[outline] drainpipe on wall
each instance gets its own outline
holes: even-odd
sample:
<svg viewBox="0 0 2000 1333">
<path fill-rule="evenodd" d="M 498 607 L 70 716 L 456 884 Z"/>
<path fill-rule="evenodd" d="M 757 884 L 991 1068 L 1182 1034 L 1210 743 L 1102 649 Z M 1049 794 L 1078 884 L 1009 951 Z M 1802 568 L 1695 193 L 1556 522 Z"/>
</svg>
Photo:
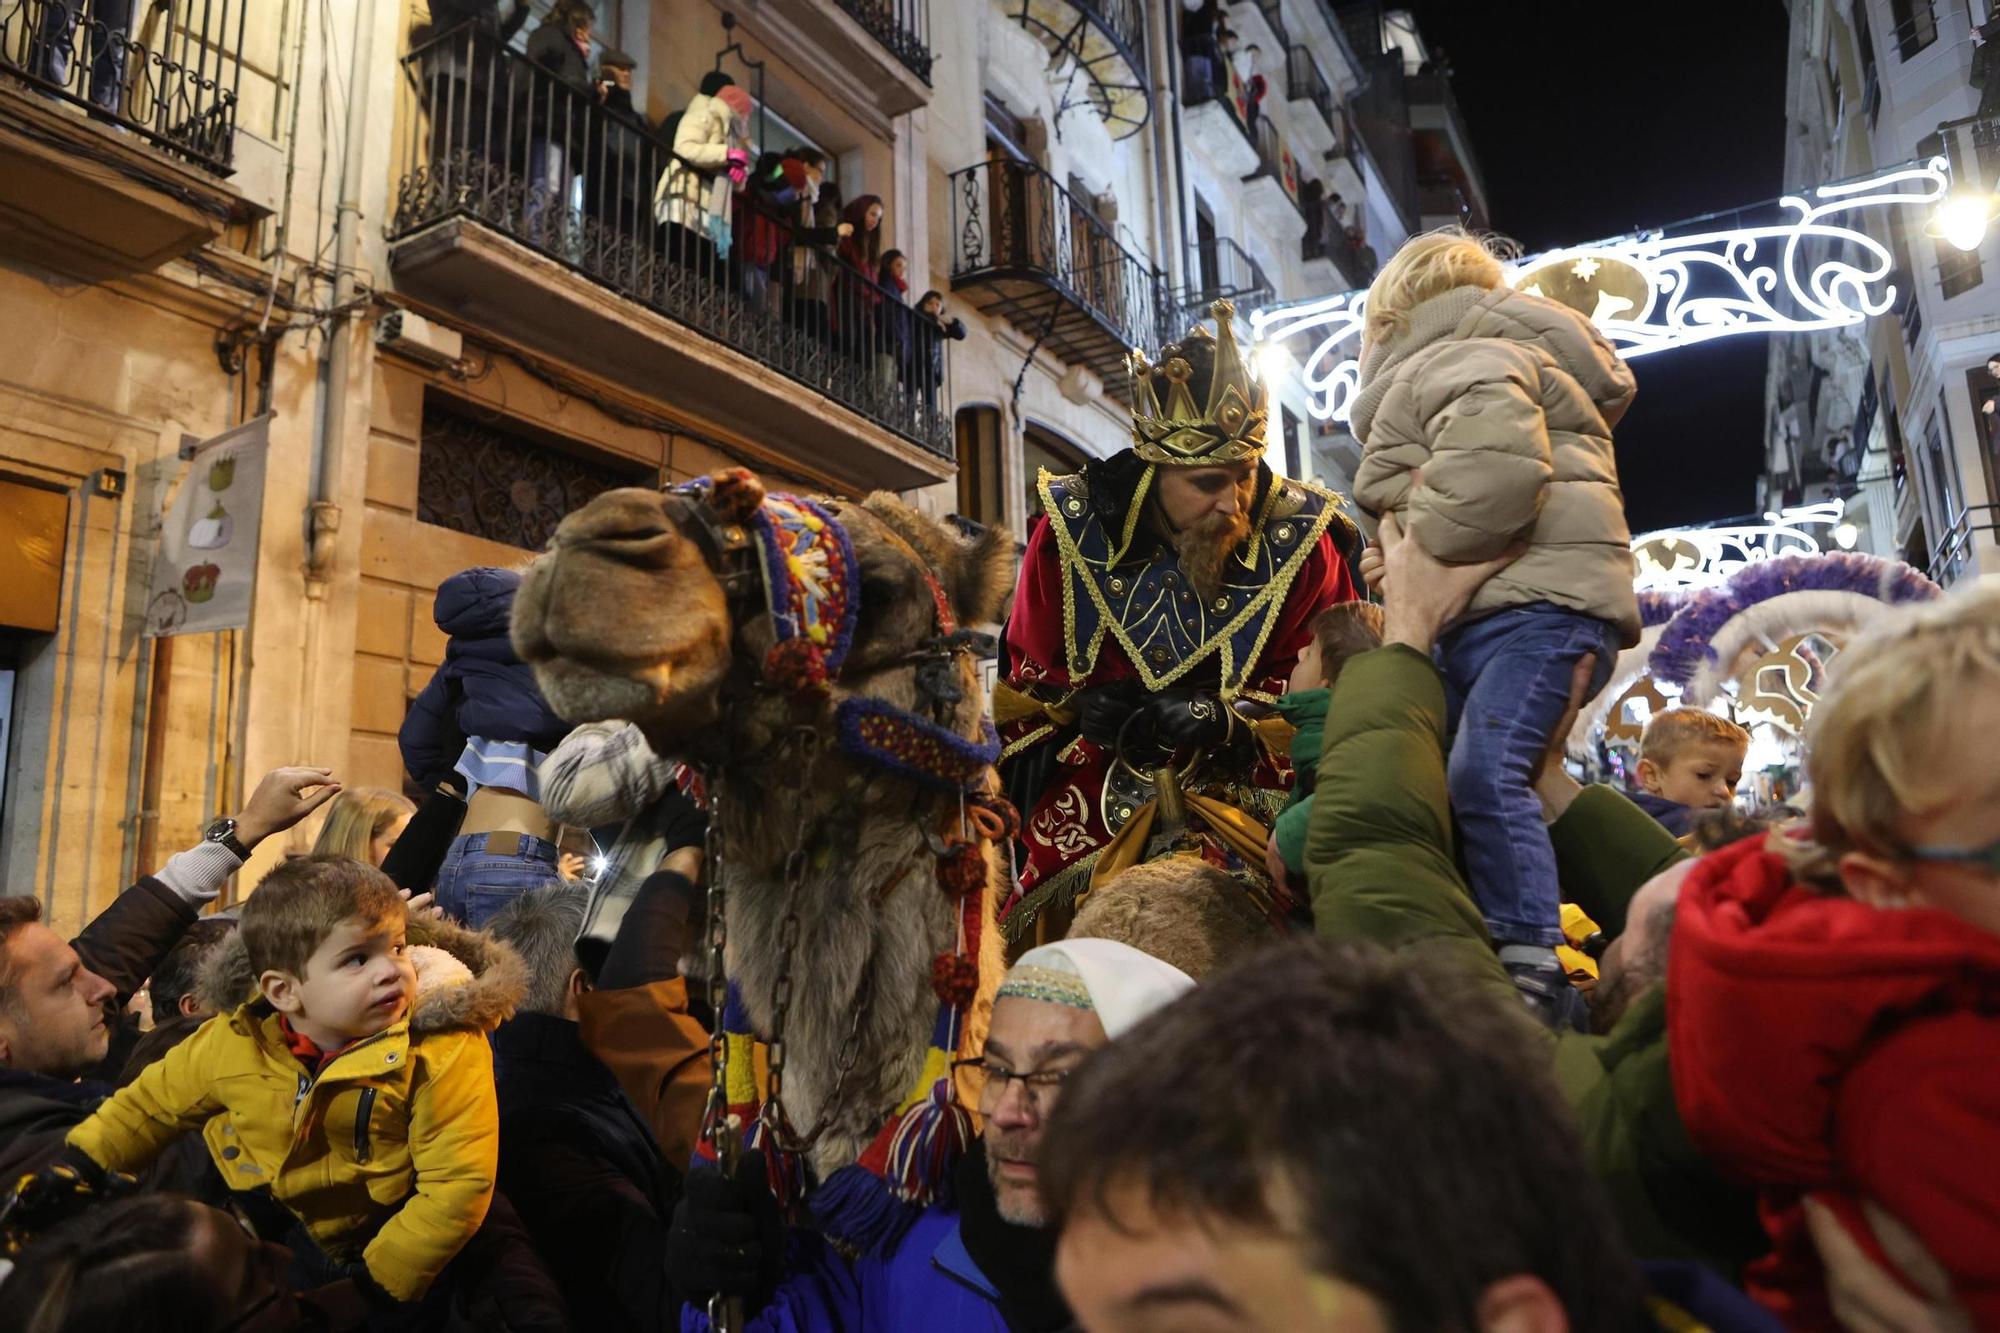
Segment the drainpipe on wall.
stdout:
<svg viewBox="0 0 2000 1333">
<path fill-rule="evenodd" d="M 332 566 L 341 513 L 337 498 L 344 459 L 353 316 L 361 238 L 361 194 L 368 147 L 367 123 L 371 89 L 371 59 L 377 0 L 356 0 L 352 46 L 353 67 L 349 79 L 338 201 L 335 216 L 335 273 L 331 316 L 325 348 L 320 389 L 320 448 L 313 475 L 307 514 L 307 595 L 317 598 Z"/>
<path fill-rule="evenodd" d="M 1166 100 L 1154 127 L 1158 150 L 1164 157 L 1166 128 L 1159 119 L 1171 120 L 1171 171 L 1174 203 L 1170 215 L 1160 224 L 1163 238 L 1169 245 L 1169 281 L 1183 277 L 1188 253 L 1188 211 L 1183 138 L 1178 35 L 1176 28 L 1180 12 L 1178 5 L 1169 4 L 1154 12 L 1156 23 L 1153 45 L 1156 64 L 1154 91 L 1158 108 L 1160 69 L 1164 68 Z M 1169 330 L 1170 337 L 1178 337 L 1181 330 Z"/>
</svg>

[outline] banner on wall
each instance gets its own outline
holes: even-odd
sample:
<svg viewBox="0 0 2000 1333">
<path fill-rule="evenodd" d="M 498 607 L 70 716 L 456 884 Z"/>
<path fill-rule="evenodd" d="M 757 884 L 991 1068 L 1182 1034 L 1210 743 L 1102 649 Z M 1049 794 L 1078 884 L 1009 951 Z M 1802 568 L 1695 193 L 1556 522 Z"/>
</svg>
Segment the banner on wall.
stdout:
<svg viewBox="0 0 2000 1333">
<path fill-rule="evenodd" d="M 257 568 L 270 417 L 266 414 L 196 445 L 164 520 L 147 607 L 145 634 L 155 636 L 239 629 L 248 625 Z"/>
</svg>

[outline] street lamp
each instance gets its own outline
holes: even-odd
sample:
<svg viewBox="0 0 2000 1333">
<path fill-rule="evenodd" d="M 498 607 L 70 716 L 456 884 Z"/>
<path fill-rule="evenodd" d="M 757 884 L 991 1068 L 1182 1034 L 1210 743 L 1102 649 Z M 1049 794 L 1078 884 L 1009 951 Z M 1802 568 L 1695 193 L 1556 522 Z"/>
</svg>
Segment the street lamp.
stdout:
<svg viewBox="0 0 2000 1333">
<path fill-rule="evenodd" d="M 1837 546 L 1843 550 L 1853 550 L 1859 538 L 1858 528 L 1852 523 L 1844 522 L 1837 525 L 1832 532 L 1833 539 Z"/>
<path fill-rule="evenodd" d="M 1996 216 L 2000 216 L 2000 198 L 1983 190 L 1954 190 L 1941 202 L 1924 228 L 1926 235 L 1943 240 L 1962 251 L 1976 251 L 1984 241 L 1989 225 Z"/>
</svg>

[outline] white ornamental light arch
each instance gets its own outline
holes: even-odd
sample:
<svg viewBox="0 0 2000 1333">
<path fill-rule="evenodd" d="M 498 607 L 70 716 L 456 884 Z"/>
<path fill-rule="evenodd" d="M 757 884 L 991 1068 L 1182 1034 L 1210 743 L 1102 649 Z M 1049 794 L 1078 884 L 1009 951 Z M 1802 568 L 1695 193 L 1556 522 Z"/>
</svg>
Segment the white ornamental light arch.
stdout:
<svg viewBox="0 0 2000 1333">
<path fill-rule="evenodd" d="M 1700 219 L 1679 235 L 1657 230 L 1538 254 L 1507 265 L 1509 285 L 1566 302 L 1589 316 L 1626 359 L 1735 334 L 1816 331 L 1852 325 L 1889 311 L 1897 299 L 1891 251 L 1857 224 L 1862 210 L 1880 207 L 1934 210 L 1952 190 L 1947 160 L 1941 156 L 1860 179 L 1826 185 L 1776 201 L 1781 217 L 1759 225 L 1702 229 Z M 1275 370 L 1293 363 L 1313 417 L 1345 422 L 1356 390 L 1366 291 L 1352 291 L 1289 306 L 1261 309 L 1250 316 L 1259 364 Z"/>
</svg>

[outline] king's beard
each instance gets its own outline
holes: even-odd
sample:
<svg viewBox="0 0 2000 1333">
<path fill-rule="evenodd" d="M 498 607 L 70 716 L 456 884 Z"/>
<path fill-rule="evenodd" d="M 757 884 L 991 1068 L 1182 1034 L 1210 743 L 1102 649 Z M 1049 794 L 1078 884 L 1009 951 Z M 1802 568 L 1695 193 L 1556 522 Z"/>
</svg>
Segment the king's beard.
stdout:
<svg viewBox="0 0 2000 1333">
<path fill-rule="evenodd" d="M 1174 535 L 1172 540 L 1178 554 L 1180 571 L 1204 603 L 1210 602 L 1221 593 L 1226 562 L 1249 535 L 1252 521 L 1246 508 L 1231 514 L 1212 514 Z"/>
</svg>

